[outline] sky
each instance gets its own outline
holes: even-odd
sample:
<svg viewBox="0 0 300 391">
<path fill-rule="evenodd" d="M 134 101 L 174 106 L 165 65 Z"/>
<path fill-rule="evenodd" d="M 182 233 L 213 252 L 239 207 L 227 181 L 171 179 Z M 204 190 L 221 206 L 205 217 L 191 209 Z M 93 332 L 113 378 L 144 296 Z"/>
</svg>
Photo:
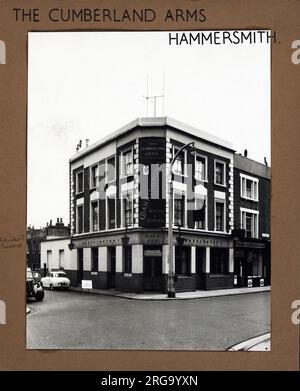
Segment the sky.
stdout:
<svg viewBox="0 0 300 391">
<path fill-rule="evenodd" d="M 169 45 L 168 32 L 69 32 L 43 33 L 28 33 L 28 152 L 27 185 L 28 197 L 27 224 L 38 228 L 59 217 L 69 224 L 69 158 L 75 154 L 78 141 L 89 139 L 91 144 L 136 118 L 155 115 L 153 104 L 145 99 L 148 83 L 148 96 L 159 95 L 164 91 L 165 98 L 157 100 L 157 116 L 168 116 L 232 142 L 237 152 L 248 150 L 248 157 L 263 162 L 265 157 L 271 162 L 270 143 L 271 102 L 270 93 L 270 45 L 266 43 L 235 45 Z"/>
</svg>

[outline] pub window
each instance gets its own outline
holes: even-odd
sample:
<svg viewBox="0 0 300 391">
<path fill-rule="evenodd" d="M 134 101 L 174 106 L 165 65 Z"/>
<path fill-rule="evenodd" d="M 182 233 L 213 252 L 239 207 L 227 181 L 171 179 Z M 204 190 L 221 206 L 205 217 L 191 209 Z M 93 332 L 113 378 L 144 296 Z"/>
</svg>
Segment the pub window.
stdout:
<svg viewBox="0 0 300 391">
<path fill-rule="evenodd" d="M 185 197 L 183 194 L 175 193 L 174 194 L 174 224 L 175 226 L 179 226 L 181 227 L 185 225 Z"/>
<path fill-rule="evenodd" d="M 92 271 L 94 272 L 98 272 L 98 265 L 99 267 L 98 260 L 98 249 L 97 247 L 93 247 L 92 250 Z"/>
<path fill-rule="evenodd" d="M 122 172 L 123 176 L 128 176 L 133 175 L 133 156 L 132 149 L 131 149 L 122 153 L 121 157 L 122 163 Z"/>
<path fill-rule="evenodd" d="M 258 213 L 257 211 L 245 210 L 241 209 L 241 229 L 244 229 L 246 233 L 246 237 L 249 238 L 258 238 Z"/>
<path fill-rule="evenodd" d="M 215 161 L 215 184 L 221 185 L 225 185 L 225 163 L 223 162 Z"/>
<path fill-rule="evenodd" d="M 84 176 L 83 171 L 81 171 L 76 174 L 76 192 L 77 194 L 83 192 L 83 186 Z"/>
<path fill-rule="evenodd" d="M 222 201 L 216 201 L 215 204 L 215 223 L 216 231 L 220 231 L 223 232 L 225 231 L 225 203 Z"/>
<path fill-rule="evenodd" d="M 190 248 L 181 246 L 183 247 L 176 246 L 175 249 L 175 274 L 177 275 L 190 276 L 191 274 L 191 257 Z"/>
<path fill-rule="evenodd" d="M 110 182 L 115 180 L 115 157 L 114 157 L 107 159 L 107 182 Z M 129 175 L 131 174 L 126 174 Z"/>
<path fill-rule="evenodd" d="M 258 201 L 258 189 L 259 181 L 258 179 L 246 176 L 247 175 L 240 174 L 241 186 L 241 197 L 247 199 L 255 201 Z"/>
<path fill-rule="evenodd" d="M 123 251 L 124 256 L 123 269 L 123 273 L 126 274 L 131 274 L 132 272 L 132 246 L 124 246 Z"/>
<path fill-rule="evenodd" d="M 99 173 L 99 166 L 97 165 L 95 165 L 90 168 L 90 188 L 94 188 L 98 185 Z"/>
<path fill-rule="evenodd" d="M 82 233 L 83 231 L 83 205 L 79 205 L 81 206 L 77 206 L 77 221 L 76 232 L 78 233 Z"/>
<path fill-rule="evenodd" d="M 200 181 L 206 181 L 207 179 L 207 160 L 205 157 L 196 155 L 195 158 L 195 178 Z"/>
<path fill-rule="evenodd" d="M 107 198 L 107 219 L 108 229 L 114 229 L 115 227 L 116 222 L 115 217 L 115 196 L 112 196 Z"/>
<path fill-rule="evenodd" d="M 98 231 L 99 227 L 99 208 L 98 201 L 95 201 L 91 203 L 91 231 Z"/>
<path fill-rule="evenodd" d="M 185 151 L 181 151 L 177 156 L 175 161 L 173 165 L 173 172 L 176 174 L 180 175 L 184 175 L 184 171 L 185 155 Z M 173 154 L 174 157 L 179 150 L 178 148 L 174 148 Z"/>
<path fill-rule="evenodd" d="M 196 213 L 194 215 L 195 228 L 205 230 L 206 228 L 206 219 L 207 221 L 206 214 L 207 207 L 206 202 L 207 198 L 203 196 L 204 197 L 199 197 L 199 196 L 195 198 L 195 211 Z"/>
<path fill-rule="evenodd" d="M 210 253 L 210 273 L 215 274 L 227 274 L 228 272 L 228 263 L 229 253 L 227 249 L 225 249 L 211 248 Z"/>
<path fill-rule="evenodd" d="M 133 225 L 133 200 L 132 193 L 127 193 L 123 195 L 123 203 L 122 201 L 123 209 L 123 226 L 125 227 L 129 227 Z"/>
</svg>

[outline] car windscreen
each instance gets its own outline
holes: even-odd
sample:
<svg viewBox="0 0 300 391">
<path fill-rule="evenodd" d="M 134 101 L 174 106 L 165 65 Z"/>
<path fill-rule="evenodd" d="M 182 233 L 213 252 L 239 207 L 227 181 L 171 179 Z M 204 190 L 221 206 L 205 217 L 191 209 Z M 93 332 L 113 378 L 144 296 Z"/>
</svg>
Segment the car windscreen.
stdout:
<svg viewBox="0 0 300 391">
<path fill-rule="evenodd" d="M 56 277 L 66 277 L 66 274 L 64 273 L 58 273 L 57 272 Z"/>
</svg>

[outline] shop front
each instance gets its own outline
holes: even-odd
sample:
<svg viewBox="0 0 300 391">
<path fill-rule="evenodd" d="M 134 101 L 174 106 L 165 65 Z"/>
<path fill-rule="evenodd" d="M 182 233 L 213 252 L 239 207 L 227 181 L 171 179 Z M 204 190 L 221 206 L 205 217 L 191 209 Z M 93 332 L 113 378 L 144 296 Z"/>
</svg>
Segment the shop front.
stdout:
<svg viewBox="0 0 300 391">
<path fill-rule="evenodd" d="M 258 242 L 237 242 L 235 245 L 234 276 L 235 283 L 237 287 L 261 287 L 269 284 L 269 274 L 268 247 L 266 243 Z"/>
</svg>

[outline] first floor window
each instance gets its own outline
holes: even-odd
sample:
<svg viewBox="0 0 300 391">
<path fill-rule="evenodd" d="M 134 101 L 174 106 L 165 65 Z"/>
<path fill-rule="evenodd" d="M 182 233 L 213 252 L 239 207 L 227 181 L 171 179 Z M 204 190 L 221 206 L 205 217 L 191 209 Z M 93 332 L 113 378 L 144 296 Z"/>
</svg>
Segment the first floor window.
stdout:
<svg viewBox="0 0 300 391">
<path fill-rule="evenodd" d="M 128 227 L 132 226 L 133 224 L 133 203 L 132 194 L 130 193 L 126 193 L 128 194 L 123 195 L 123 226 Z"/>
<path fill-rule="evenodd" d="M 124 262 L 123 267 L 124 274 L 131 274 L 132 272 L 132 246 L 126 246 L 123 248 L 124 254 Z"/>
<path fill-rule="evenodd" d="M 253 212 L 244 210 L 241 210 L 241 229 L 244 229 L 246 233 L 246 237 L 249 238 L 258 238 L 258 212 L 254 211 Z"/>
<path fill-rule="evenodd" d="M 215 274 L 224 274 L 228 273 L 228 265 L 229 253 L 228 249 L 225 249 L 211 248 L 210 253 L 210 273 Z"/>
<path fill-rule="evenodd" d="M 178 275 L 182 275 L 189 276 L 191 273 L 191 252 L 189 247 L 180 247 L 176 246 L 175 249 L 175 274 Z"/>
<path fill-rule="evenodd" d="M 222 202 L 216 201 L 215 206 L 215 217 L 216 227 L 216 231 L 219 231 L 224 232 L 225 228 L 224 218 L 225 216 L 225 206 L 224 202 Z"/>
<path fill-rule="evenodd" d="M 243 174 L 240 174 L 241 186 L 241 197 L 255 201 L 258 201 L 258 190 L 259 180 L 256 178 L 249 177 Z"/>
<path fill-rule="evenodd" d="M 77 233 L 82 233 L 83 231 L 83 205 L 79 205 L 81 206 L 77 206 L 77 230 L 76 228 Z"/>
<path fill-rule="evenodd" d="M 92 271 L 97 272 L 98 270 L 98 249 L 97 247 L 93 247 L 92 250 Z"/>
<path fill-rule="evenodd" d="M 100 228 L 98 228 L 99 210 L 98 205 L 98 201 L 96 201 L 91 203 L 91 225 L 92 231 L 96 231 Z"/>
<path fill-rule="evenodd" d="M 107 210 L 108 216 L 107 220 L 108 224 L 108 229 L 114 229 L 115 227 L 115 197 L 109 197 L 107 200 Z"/>
<path fill-rule="evenodd" d="M 202 230 L 206 229 L 206 197 L 201 197 L 197 196 L 195 202 L 195 211 L 194 215 L 195 227 L 197 229 L 202 229 Z"/>
<path fill-rule="evenodd" d="M 179 226 L 181 227 L 185 225 L 185 196 L 181 194 L 176 194 L 175 192 L 174 197 L 174 224 L 175 226 Z"/>
</svg>

